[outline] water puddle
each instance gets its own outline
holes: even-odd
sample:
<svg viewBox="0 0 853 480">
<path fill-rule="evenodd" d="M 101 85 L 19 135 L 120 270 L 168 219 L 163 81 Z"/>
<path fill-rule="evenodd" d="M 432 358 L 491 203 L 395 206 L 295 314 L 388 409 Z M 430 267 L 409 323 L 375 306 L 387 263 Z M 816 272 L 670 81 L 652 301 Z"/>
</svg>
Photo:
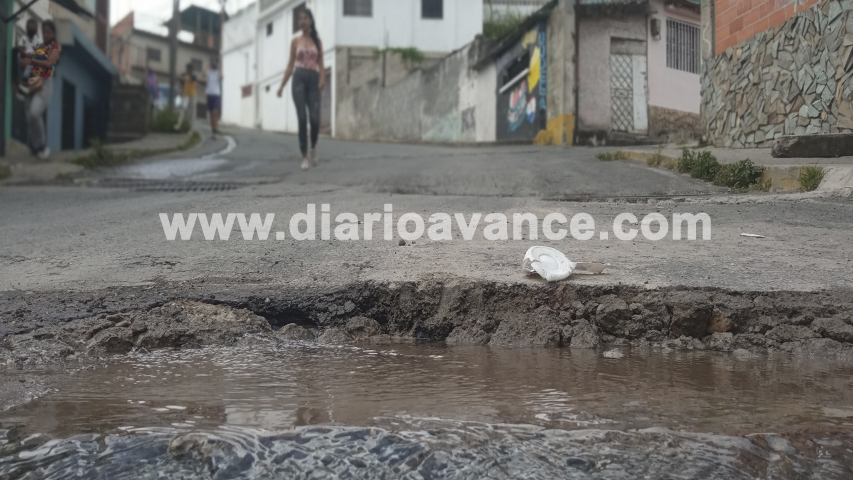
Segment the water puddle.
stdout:
<svg viewBox="0 0 853 480">
<path fill-rule="evenodd" d="M 654 353 L 621 349 L 619 355 L 563 349 L 510 350 L 470 347 L 397 345 L 322 347 L 311 344 L 261 344 L 249 346 L 133 354 L 105 366 L 56 377 L 58 392 L 0 414 L 0 478 L 56 478 L 72 476 L 114 478 L 286 478 L 656 478 L 851 478 L 853 465 L 853 367 L 820 359 L 794 358 L 786 355 L 741 357 L 707 352 Z"/>
</svg>

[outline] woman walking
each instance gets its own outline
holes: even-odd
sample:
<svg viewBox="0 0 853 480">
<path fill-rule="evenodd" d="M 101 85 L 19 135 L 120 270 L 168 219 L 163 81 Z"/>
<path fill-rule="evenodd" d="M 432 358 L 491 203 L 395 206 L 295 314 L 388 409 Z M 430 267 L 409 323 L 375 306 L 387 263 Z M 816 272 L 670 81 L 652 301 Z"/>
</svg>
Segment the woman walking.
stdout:
<svg viewBox="0 0 853 480">
<path fill-rule="evenodd" d="M 28 141 L 31 152 L 41 159 L 47 159 L 50 153 L 47 143 L 44 114 L 48 107 L 52 96 L 54 71 L 59 58 L 61 49 L 56 40 L 56 25 L 49 20 L 42 23 L 42 44 L 35 49 L 34 53 L 27 55 L 27 59 L 31 64 L 33 68 L 29 84 L 31 93 L 26 102 L 26 109 L 28 133 Z"/>
<path fill-rule="evenodd" d="M 318 164 L 316 148 L 319 133 L 320 117 L 320 91 L 325 87 L 325 71 L 323 63 L 322 45 L 317 32 L 312 12 L 307 9 L 303 9 L 300 14 L 299 24 L 303 35 L 294 38 L 291 44 L 290 60 L 281 85 L 278 91 L 278 97 L 282 96 L 285 86 L 293 76 L 292 96 L 297 110 L 300 148 L 303 158 L 301 169 L 305 170 Z M 310 118 L 311 140 L 310 163 L 308 153 L 308 124 Z"/>
</svg>

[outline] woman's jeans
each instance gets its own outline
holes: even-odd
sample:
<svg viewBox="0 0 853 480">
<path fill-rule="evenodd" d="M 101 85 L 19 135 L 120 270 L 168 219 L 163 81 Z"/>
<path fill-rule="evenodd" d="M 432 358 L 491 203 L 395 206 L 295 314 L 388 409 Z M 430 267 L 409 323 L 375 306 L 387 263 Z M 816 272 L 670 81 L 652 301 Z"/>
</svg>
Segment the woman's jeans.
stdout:
<svg viewBox="0 0 853 480">
<path fill-rule="evenodd" d="M 45 120 L 45 113 L 49 105 L 51 99 L 53 86 L 53 77 L 43 79 L 43 86 L 40 91 L 27 97 L 26 104 L 26 113 L 28 133 L 28 141 L 29 147 L 32 153 L 37 153 L 41 152 L 46 148 L 47 144 Z"/>
<path fill-rule="evenodd" d="M 307 154 L 308 148 L 307 144 L 308 140 L 307 125 L 310 116 L 311 134 L 311 144 L 312 148 L 316 146 L 318 140 L 320 121 L 320 104 L 319 73 L 313 70 L 300 68 L 296 68 L 293 75 L 292 95 L 296 108 L 298 119 L 298 125 L 300 149 L 303 155 Z"/>
</svg>

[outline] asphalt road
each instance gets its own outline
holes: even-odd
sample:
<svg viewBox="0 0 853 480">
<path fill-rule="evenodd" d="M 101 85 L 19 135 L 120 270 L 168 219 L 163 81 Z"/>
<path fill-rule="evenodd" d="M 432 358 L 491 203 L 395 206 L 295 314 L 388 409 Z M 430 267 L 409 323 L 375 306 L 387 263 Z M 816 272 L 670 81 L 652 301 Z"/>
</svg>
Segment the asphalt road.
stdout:
<svg viewBox="0 0 853 480">
<path fill-rule="evenodd" d="M 263 284 L 265 288 L 313 287 L 322 288 L 366 280 L 400 281 L 438 276 L 507 282 L 542 282 L 519 271 L 523 256 L 528 247 L 539 244 L 559 248 L 572 260 L 608 263 L 613 266 L 602 276 L 572 276 L 569 282 L 581 285 L 640 285 L 651 288 L 679 285 L 744 290 L 812 290 L 853 287 L 853 200 L 804 194 L 773 195 L 765 194 L 734 195 L 691 178 L 629 162 L 596 161 L 594 149 L 521 146 L 499 147 L 456 147 L 369 143 L 320 140 L 321 166 L 302 173 L 295 136 L 229 129 L 237 147 L 222 155 L 227 140 L 209 140 L 193 151 L 90 174 L 75 184 L 0 188 L 0 291 L 76 291 L 106 287 L 204 281 L 218 286 Z M 433 213 L 493 214 L 535 213 L 541 221 L 548 213 L 589 213 L 596 221 L 593 240 L 546 240 L 540 230 L 538 239 L 487 241 L 480 229 L 471 242 L 462 239 L 455 221 L 453 241 L 433 241 L 426 237 L 401 247 L 396 233 L 392 241 L 383 241 L 379 223 L 372 241 L 296 241 L 289 237 L 288 220 L 308 204 L 331 204 L 332 220 L 339 213 L 382 213 L 384 204 L 393 203 L 395 217 L 413 211 L 426 219 Z M 287 231 L 286 240 L 245 241 L 236 230 L 229 241 L 205 241 L 199 231 L 190 241 L 167 241 L 158 214 L 191 213 L 276 213 L 273 231 Z M 647 240 L 640 235 L 631 242 L 614 239 L 612 219 L 624 211 L 639 217 L 658 212 L 671 220 L 673 213 L 707 213 L 711 219 L 713 237 L 707 241 Z M 146 180 L 149 189 L 160 182 L 193 181 L 239 188 L 204 192 L 169 192 L 97 187 L 118 178 Z M 766 238 L 745 238 L 740 233 L 763 234 Z M 602 231 L 609 231 L 609 240 L 601 240 Z"/>
</svg>

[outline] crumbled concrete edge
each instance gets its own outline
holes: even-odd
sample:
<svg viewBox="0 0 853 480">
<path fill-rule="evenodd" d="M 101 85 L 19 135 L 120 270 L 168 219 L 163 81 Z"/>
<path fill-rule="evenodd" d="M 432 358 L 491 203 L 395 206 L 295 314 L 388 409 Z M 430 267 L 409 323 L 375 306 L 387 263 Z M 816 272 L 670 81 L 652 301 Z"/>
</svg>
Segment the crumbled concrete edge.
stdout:
<svg viewBox="0 0 853 480">
<path fill-rule="evenodd" d="M 23 389 L 0 383 L 0 409 L 26 402 L 48 390 L 33 376 L 32 366 L 57 365 L 93 358 L 101 362 L 115 355 L 166 348 L 199 348 L 207 345 L 228 346 L 250 345 L 256 342 L 314 342 L 328 346 L 361 342 L 445 342 L 449 345 L 486 345 L 497 348 L 609 348 L 621 345 L 654 350 L 711 350 L 749 356 L 777 351 L 806 356 L 832 356 L 846 361 L 853 360 L 853 293 L 851 289 L 811 292 L 735 292 L 718 289 L 677 287 L 657 289 L 627 286 L 579 286 L 568 283 L 534 285 L 453 279 L 391 283 L 363 282 L 321 292 L 313 290 L 239 292 L 235 286 L 225 291 L 168 286 L 158 288 L 120 287 L 88 292 L 0 292 L 0 378 L 25 377 L 36 387 Z"/>
</svg>

